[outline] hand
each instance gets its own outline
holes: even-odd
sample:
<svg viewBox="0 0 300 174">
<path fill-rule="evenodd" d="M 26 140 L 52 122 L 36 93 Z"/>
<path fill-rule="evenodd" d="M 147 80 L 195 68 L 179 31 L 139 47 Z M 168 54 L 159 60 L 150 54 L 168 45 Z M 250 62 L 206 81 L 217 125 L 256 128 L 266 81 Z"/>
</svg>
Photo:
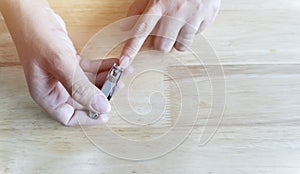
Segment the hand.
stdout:
<svg viewBox="0 0 300 174">
<path fill-rule="evenodd" d="M 132 36 L 135 37 L 127 42 L 124 47 L 121 55 L 120 64 L 126 66 L 136 55 L 145 41 L 148 35 L 152 34 L 157 36 L 154 39 L 154 48 L 168 53 L 174 47 L 180 51 L 184 51 L 191 45 L 196 34 L 203 31 L 215 18 L 219 10 L 221 0 L 136 0 L 129 9 L 128 16 L 142 15 L 138 17 L 134 17 L 125 24 L 124 29 L 132 29 Z"/>
<path fill-rule="evenodd" d="M 33 99 L 55 119 L 65 125 L 87 125 L 103 123 L 108 120 L 107 116 L 104 114 L 97 120 L 90 119 L 87 115 L 89 110 L 96 112 L 105 113 L 110 111 L 110 104 L 104 95 L 91 81 L 95 81 L 98 87 L 102 85 L 113 63 L 118 62 L 118 59 L 98 60 L 82 60 L 77 54 L 72 42 L 68 36 L 64 23 L 60 17 L 54 13 L 46 1 L 37 1 L 23 0 L 16 3 L 11 3 L 7 1 L 5 10 L 1 9 L 14 41 L 23 66 L 30 93 Z"/>
</svg>

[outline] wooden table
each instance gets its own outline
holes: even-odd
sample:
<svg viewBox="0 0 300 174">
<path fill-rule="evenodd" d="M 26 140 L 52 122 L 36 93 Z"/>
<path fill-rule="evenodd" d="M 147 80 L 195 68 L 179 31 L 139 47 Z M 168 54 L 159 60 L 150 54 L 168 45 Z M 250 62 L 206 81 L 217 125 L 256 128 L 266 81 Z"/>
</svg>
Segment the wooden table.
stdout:
<svg viewBox="0 0 300 174">
<path fill-rule="evenodd" d="M 168 131 L 174 125 L 177 109 L 176 93 L 170 89 L 167 98 L 171 100 L 166 102 L 170 112 L 163 113 L 168 116 L 158 126 L 146 127 L 138 127 L 126 124 L 117 117 L 112 117 L 109 123 L 105 125 L 90 127 L 65 127 L 49 118 L 45 112 L 35 104 L 29 95 L 23 73 L 14 45 L 1 16 L 0 24 L 0 173 L 137 173 L 275 173 L 300 173 L 300 61 L 300 1 L 296 0 L 283 1 L 279 0 L 243 0 L 239 1 L 229 0 L 223 0 L 221 11 L 215 22 L 204 34 L 216 51 L 223 69 L 226 86 L 225 108 L 220 126 L 218 124 L 219 118 L 211 118 L 211 124 L 205 124 L 205 117 L 211 108 L 210 88 L 201 71 L 203 64 L 188 61 L 191 57 L 191 53 L 176 53 L 189 63 L 188 67 L 194 74 L 199 90 L 200 102 L 196 103 L 201 117 L 195 123 L 188 116 L 194 109 L 182 111 L 188 117 L 175 127 L 177 136 L 188 137 L 174 149 L 170 148 L 170 153 L 163 155 L 167 150 L 162 148 L 168 147 L 163 140 L 142 148 L 121 143 L 117 136 L 112 136 L 110 130 L 125 138 L 129 141 L 146 142 Z M 79 53 L 86 43 L 98 30 L 124 17 L 132 0 L 104 0 L 100 1 L 90 0 L 70 0 L 66 1 L 52 0 L 51 5 L 60 14 L 67 24 L 70 35 Z M 205 129 L 213 129 L 218 128 L 209 141 L 203 145 L 199 140 Z M 161 154 L 158 158 L 140 161 L 136 155 L 145 151 L 148 155 L 155 154 Z M 180 83 L 188 78 L 176 71 L 182 67 L 170 68 L 175 73 L 176 81 Z M 148 106 L 146 101 L 139 98 L 142 93 L 137 93 L 132 100 L 136 98 L 143 111 L 143 104 Z M 139 56 L 142 57 L 162 55 L 156 52 L 148 52 Z M 150 63 L 149 59 L 141 58 L 135 63 L 139 64 Z M 198 36 L 193 48 L 201 47 L 198 42 L 202 37 Z M 219 68 L 214 64 L 206 64 L 208 69 Z M 188 97 L 194 97 L 193 92 L 184 94 Z M 176 137 L 169 137 L 170 142 L 175 141 Z M 91 136 L 96 146 L 90 140 Z M 132 160 L 121 159 L 127 157 Z M 220 78 L 211 76 L 212 79 Z"/>
</svg>

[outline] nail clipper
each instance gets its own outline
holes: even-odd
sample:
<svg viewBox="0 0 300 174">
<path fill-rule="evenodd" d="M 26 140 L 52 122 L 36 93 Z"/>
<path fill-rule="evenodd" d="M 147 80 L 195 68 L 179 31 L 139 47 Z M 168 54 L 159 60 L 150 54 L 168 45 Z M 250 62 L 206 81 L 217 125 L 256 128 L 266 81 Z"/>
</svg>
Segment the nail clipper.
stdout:
<svg viewBox="0 0 300 174">
<path fill-rule="evenodd" d="M 121 76 L 124 69 L 123 68 L 119 66 L 115 63 L 111 69 L 110 70 L 107 77 L 105 82 L 102 87 L 101 90 L 107 98 L 109 100 L 111 99 L 113 95 L 118 82 Z M 93 119 L 98 119 L 100 117 L 101 113 L 95 113 L 91 111 L 89 111 L 89 117 Z"/>
</svg>

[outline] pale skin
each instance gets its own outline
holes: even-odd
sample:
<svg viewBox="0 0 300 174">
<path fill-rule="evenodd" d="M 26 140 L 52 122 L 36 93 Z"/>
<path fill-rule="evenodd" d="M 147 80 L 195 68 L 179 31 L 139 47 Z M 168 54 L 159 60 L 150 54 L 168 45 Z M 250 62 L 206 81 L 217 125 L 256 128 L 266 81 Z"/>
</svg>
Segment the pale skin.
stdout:
<svg viewBox="0 0 300 174">
<path fill-rule="evenodd" d="M 65 25 L 63 21 L 51 8 L 46 0 L 0 0 L 0 9 L 17 49 L 22 64 L 30 93 L 35 102 L 39 104 L 49 115 L 64 125 L 69 126 L 80 125 L 94 125 L 104 123 L 108 121 L 108 117 L 105 113 L 109 112 L 111 108 L 109 102 L 99 88 L 103 83 L 110 68 L 115 62 L 127 69 L 144 43 L 148 35 L 155 30 L 159 34 L 154 39 L 154 48 L 168 53 L 173 48 L 183 52 L 191 45 L 196 34 L 202 32 L 215 18 L 219 9 L 221 0 L 136 0 L 132 5 L 128 11 L 128 16 L 143 15 L 143 14 L 157 16 L 153 18 L 142 16 L 137 16 L 127 28 L 137 32 L 145 36 L 131 39 L 125 45 L 121 54 L 120 59 L 94 60 L 86 60 L 79 57 L 73 44 L 67 33 Z M 87 110 L 95 112 L 103 113 L 99 119 L 95 120 L 89 118 L 87 114 Z M 169 16 L 180 20 L 182 22 L 174 24 L 172 21 L 167 20 L 164 16 Z M 172 34 L 170 37 L 175 39 L 161 37 L 164 33 L 168 33 L 172 29 Z"/>
</svg>

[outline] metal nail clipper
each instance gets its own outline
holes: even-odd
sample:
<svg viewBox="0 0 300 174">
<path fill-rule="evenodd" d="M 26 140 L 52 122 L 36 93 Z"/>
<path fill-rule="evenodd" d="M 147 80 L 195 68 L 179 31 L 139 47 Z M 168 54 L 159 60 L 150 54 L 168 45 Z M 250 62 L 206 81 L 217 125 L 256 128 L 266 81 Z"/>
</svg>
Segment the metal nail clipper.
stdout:
<svg viewBox="0 0 300 174">
<path fill-rule="evenodd" d="M 105 82 L 102 87 L 101 90 L 107 98 L 109 100 L 111 99 L 114 93 L 115 89 L 123 71 L 123 68 L 122 68 L 116 64 L 114 64 L 112 68 L 110 70 L 107 77 Z M 93 119 L 98 119 L 100 117 L 101 113 L 95 113 L 91 111 L 89 111 L 89 117 Z"/>
</svg>

